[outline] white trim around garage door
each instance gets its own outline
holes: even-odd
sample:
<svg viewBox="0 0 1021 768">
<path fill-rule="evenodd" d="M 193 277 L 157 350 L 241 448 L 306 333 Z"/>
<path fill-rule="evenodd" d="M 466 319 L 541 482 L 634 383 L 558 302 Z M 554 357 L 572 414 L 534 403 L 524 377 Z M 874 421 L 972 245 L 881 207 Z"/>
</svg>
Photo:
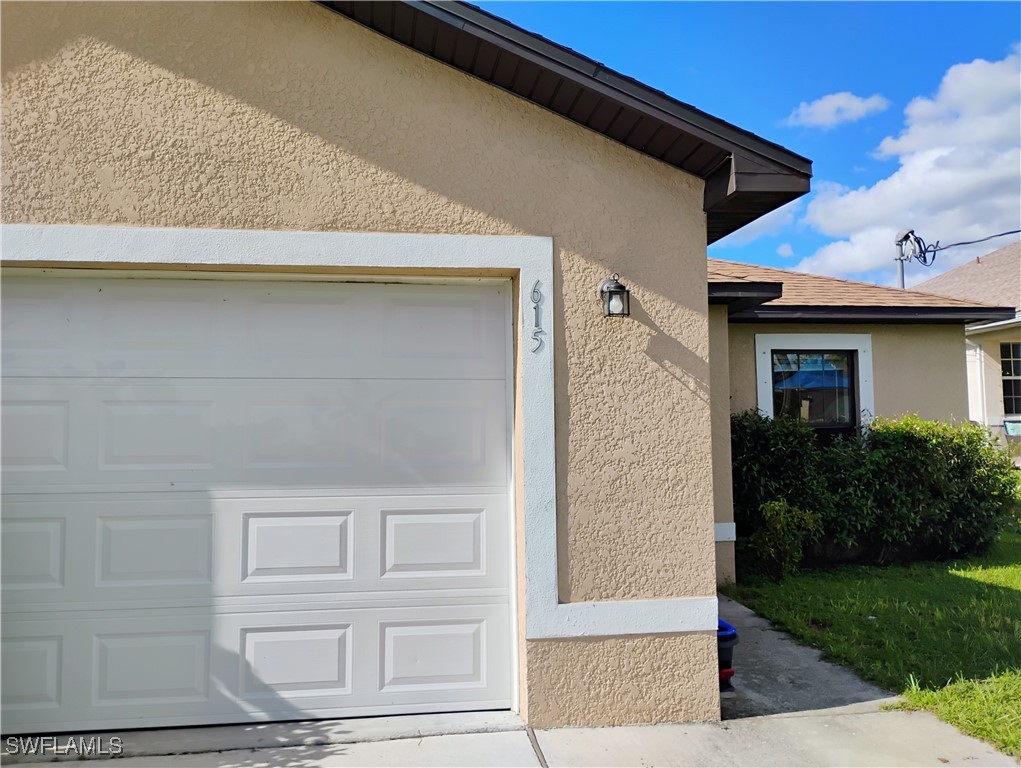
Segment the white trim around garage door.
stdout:
<svg viewBox="0 0 1021 768">
<path fill-rule="evenodd" d="M 875 410 L 873 384 L 872 343 L 871 334 L 849 334 L 808 333 L 804 334 L 755 334 L 757 397 L 758 410 L 770 418 L 773 417 L 773 388 L 771 355 L 773 350 L 852 351 L 856 353 L 856 362 L 858 393 L 858 407 L 862 425 L 866 425 L 874 418 Z"/>
<path fill-rule="evenodd" d="M 8 266 L 26 265 L 59 267 L 74 264 L 163 266 L 171 269 L 189 266 L 214 267 L 330 269 L 338 268 L 463 270 L 470 269 L 514 270 L 519 275 L 518 342 L 520 346 L 522 401 L 521 413 L 526 587 L 525 633 L 528 639 L 591 636 L 630 635 L 716 630 L 717 600 L 711 597 L 560 604 L 558 591 L 554 409 L 553 323 L 553 240 L 547 237 L 257 231 L 46 225 L 5 225 L 2 234 L 3 262 Z M 593 323 L 599 320 L 598 308 L 593 306 Z"/>
</svg>

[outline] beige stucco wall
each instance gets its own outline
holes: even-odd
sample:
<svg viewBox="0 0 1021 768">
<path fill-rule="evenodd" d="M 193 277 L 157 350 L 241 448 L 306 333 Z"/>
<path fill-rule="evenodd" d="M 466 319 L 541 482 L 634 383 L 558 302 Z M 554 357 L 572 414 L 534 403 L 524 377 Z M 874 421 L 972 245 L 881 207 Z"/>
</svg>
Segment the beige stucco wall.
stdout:
<svg viewBox="0 0 1021 768">
<path fill-rule="evenodd" d="M 923 418 L 962 421 L 968 420 L 968 402 L 966 378 L 964 329 L 962 325 L 808 324 L 731 324 L 729 333 L 731 410 L 737 412 L 757 407 L 754 343 L 755 333 L 839 333 L 870 334 L 872 339 L 873 385 L 876 415 L 893 417 L 915 412 Z"/>
<path fill-rule="evenodd" d="M 311 3 L 138 3 L 41 5 L 4 2 L 2 7 L 4 222 L 227 228 L 546 235 L 554 237 L 558 512 L 562 594 L 565 601 L 714 595 L 713 496 L 702 182 L 385 39 Z M 526 643 L 523 657 L 525 700 L 531 723 L 547 725 L 718 718 L 713 633 L 685 635 Z M 616 270 L 633 291 L 631 320 L 602 320 L 595 294 L 598 282 Z"/>
<path fill-rule="evenodd" d="M 730 385 L 728 308 L 724 306 L 710 306 L 709 311 L 710 375 L 712 435 L 712 461 L 714 492 L 714 522 L 733 522 L 733 495 L 730 420 Z M 734 542 L 717 542 L 715 546 L 716 556 L 716 576 L 718 585 L 736 580 Z"/>
<path fill-rule="evenodd" d="M 529 644 L 528 664 L 533 687 L 538 685 L 543 694 L 529 696 L 529 723 L 555 724 L 562 721 L 563 712 L 588 711 L 586 721 L 593 725 L 608 725 L 717 719 L 719 714 L 707 713 L 699 699 L 689 694 L 692 689 L 718 689 L 717 646 L 714 632 L 685 636 L 640 636 L 567 641 L 557 640 Z M 635 706 L 636 697 L 642 701 L 640 708 Z M 593 698 L 602 703 L 595 707 Z"/>
</svg>

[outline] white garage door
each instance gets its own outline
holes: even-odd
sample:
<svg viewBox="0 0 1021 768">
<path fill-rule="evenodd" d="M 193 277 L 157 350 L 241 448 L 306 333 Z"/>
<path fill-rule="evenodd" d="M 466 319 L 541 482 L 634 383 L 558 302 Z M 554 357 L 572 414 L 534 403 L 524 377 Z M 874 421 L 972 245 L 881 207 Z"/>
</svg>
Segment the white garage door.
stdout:
<svg viewBox="0 0 1021 768">
<path fill-rule="evenodd" d="M 511 684 L 510 540 L 508 421 L 508 285 L 427 285 L 6 276 L 3 285 L 3 725 L 6 732 L 191 724 L 509 707 Z"/>
</svg>

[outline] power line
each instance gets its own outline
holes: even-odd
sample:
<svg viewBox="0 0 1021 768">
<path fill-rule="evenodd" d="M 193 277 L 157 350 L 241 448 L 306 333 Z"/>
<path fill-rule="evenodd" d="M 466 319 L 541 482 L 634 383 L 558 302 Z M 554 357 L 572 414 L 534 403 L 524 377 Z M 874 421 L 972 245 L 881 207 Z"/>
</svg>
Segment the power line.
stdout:
<svg viewBox="0 0 1021 768">
<path fill-rule="evenodd" d="M 895 243 L 901 248 L 901 256 L 900 260 L 905 261 L 914 259 L 924 266 L 929 266 L 934 262 L 936 253 L 955 247 L 980 243 L 1000 237 L 1021 233 L 1021 229 L 1003 232 L 972 241 L 965 241 L 943 245 L 938 240 L 933 244 L 928 244 L 912 230 L 900 232 Z M 909 250 L 905 246 L 910 246 L 910 252 L 905 252 Z"/>
<path fill-rule="evenodd" d="M 905 289 L 905 263 L 913 259 L 925 266 L 929 266 L 934 263 L 936 253 L 955 247 L 980 243 L 1000 237 L 1021 233 L 1021 230 L 1007 231 L 971 241 L 964 241 L 941 246 L 938 240 L 932 245 L 928 244 L 912 230 L 903 230 L 896 236 L 895 243 L 898 250 L 898 255 L 895 259 L 898 269 L 898 284 L 901 289 Z"/>
</svg>

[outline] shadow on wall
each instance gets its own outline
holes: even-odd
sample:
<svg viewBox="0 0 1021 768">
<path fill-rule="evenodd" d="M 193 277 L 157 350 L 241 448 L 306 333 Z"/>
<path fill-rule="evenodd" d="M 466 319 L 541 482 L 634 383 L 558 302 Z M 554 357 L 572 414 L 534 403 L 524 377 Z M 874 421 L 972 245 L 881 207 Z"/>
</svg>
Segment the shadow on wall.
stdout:
<svg viewBox="0 0 1021 768">
<path fill-rule="evenodd" d="M 709 363 L 679 341 L 662 330 L 649 315 L 639 301 L 633 300 L 631 306 L 633 319 L 653 331 L 646 348 L 646 355 L 700 400 L 708 405 L 710 401 L 709 382 Z"/>
<path fill-rule="evenodd" d="M 641 360 L 628 359 L 630 404 L 654 424 L 666 419 L 677 425 L 673 443 L 681 450 L 685 413 L 708 401 L 708 362 L 694 350 L 703 345 L 707 302 L 704 271 L 705 231 L 701 181 L 415 53 L 313 3 L 193 4 L 185 14 L 177 4 L 81 4 L 64 20 L 54 9 L 4 3 L 3 47 L 4 85 L 55 57 L 83 71 L 76 77 L 60 77 L 39 90 L 16 90 L 44 103 L 38 111 L 53 120 L 49 151 L 22 158 L 34 142 L 15 137 L 6 167 L 14 169 L 7 199 L 28 199 L 32 173 L 46 177 L 65 220 L 154 226 L 541 235 L 554 237 L 554 329 L 557 430 L 558 518 L 563 533 L 583 515 L 601 519 L 585 533 L 559 537 L 562 598 L 606 599 L 616 588 L 609 577 L 625 554 L 595 552 L 619 539 L 625 524 L 606 499 L 582 498 L 577 489 L 598 485 L 606 455 L 593 447 L 591 419 L 571 405 L 603 401 L 620 379 L 614 339 L 604 336 L 595 286 L 612 272 L 619 272 L 632 290 L 637 320 L 653 333 L 645 352 L 666 374 L 656 378 Z M 603 537 L 596 547 L 585 546 L 588 572 L 572 591 L 568 550 L 594 532 Z M 45 221 L 32 198 L 16 217 Z M 605 426 L 614 439 L 625 430 L 611 413 Z M 691 560 L 683 542 L 673 542 L 679 564 Z M 626 477 L 632 465 L 620 458 L 611 469 Z M 85 81 L 93 98 L 83 99 L 75 84 Z M 576 483 L 568 498 L 568 456 Z M 655 569 L 643 561 L 633 567 L 646 574 Z M 635 499 L 608 500 L 636 507 Z M 115 50 L 97 57 L 97 45 Z M 657 449 L 640 446 L 646 459 Z"/>
<path fill-rule="evenodd" d="M 64 27 L 59 14 L 12 3 L 4 5 L 3 78 L 64 52 L 66 63 L 78 61 L 70 52 L 98 41 L 135 58 L 118 62 L 131 71 L 90 86 L 96 93 L 133 84 L 135 93 L 111 92 L 111 102 L 123 104 L 124 113 L 112 117 L 145 129 L 138 141 L 150 149 L 152 165 L 139 167 L 147 177 L 170 171 L 159 160 L 173 156 L 172 167 L 195 166 L 191 204 L 164 208 L 163 217 L 201 215 L 203 220 L 147 220 L 142 215 L 124 223 L 164 226 L 333 230 L 555 235 L 559 255 L 620 272 L 635 286 L 699 313 L 705 313 L 705 292 L 686 279 L 667 280 L 685 247 L 704 257 L 702 182 L 490 86 L 448 87 L 454 82 L 478 82 L 311 3 L 194 4 L 185 24 L 173 3 L 128 7 L 102 2 L 74 10 L 73 30 Z M 56 78 L 48 98 L 64 107 L 54 126 L 63 135 L 96 128 L 87 118 L 98 105 L 75 102 L 74 79 Z M 239 187 L 225 187 L 220 174 L 255 172 L 247 206 L 263 215 L 256 220 L 233 208 Z M 296 139 L 319 151 L 319 163 L 308 168 L 285 156 L 313 155 L 301 146 L 283 154 L 273 144 Z M 533 199 L 521 200 L 520 186 L 505 179 L 510 168 L 541 192 Z M 110 162 L 96 141 L 81 150 L 101 164 Z M 289 221 L 289 201 L 305 208 L 305 220 Z M 266 115 L 279 122 L 276 135 L 266 136 Z M 102 185 L 107 181 L 86 167 L 88 181 Z M 217 154 L 195 157 L 203 145 L 218 148 Z M 367 201 L 357 188 L 371 186 L 376 198 Z M 638 219 L 626 218 L 614 208 L 631 209 Z M 267 161 L 280 176 L 268 181 Z M 378 87 L 389 88 L 390 99 L 379 98 Z M 184 92 L 176 75 L 191 80 Z M 371 115 L 359 107 L 371 101 Z M 222 100 L 198 86 L 213 88 Z M 196 135 L 199 121 L 208 126 Z"/>
</svg>

